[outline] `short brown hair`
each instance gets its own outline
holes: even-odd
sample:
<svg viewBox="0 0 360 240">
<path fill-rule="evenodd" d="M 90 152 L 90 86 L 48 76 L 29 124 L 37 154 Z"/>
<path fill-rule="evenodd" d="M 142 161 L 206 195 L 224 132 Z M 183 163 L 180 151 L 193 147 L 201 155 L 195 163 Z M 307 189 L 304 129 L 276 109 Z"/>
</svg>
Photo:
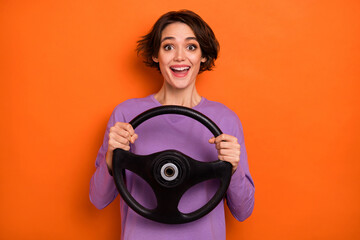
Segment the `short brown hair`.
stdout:
<svg viewBox="0 0 360 240">
<path fill-rule="evenodd" d="M 161 40 L 161 36 L 162 32 L 166 26 L 172 23 L 179 22 L 185 23 L 191 28 L 194 33 L 196 38 L 199 43 L 202 53 L 202 57 L 206 57 L 206 62 L 201 63 L 199 73 L 208 70 L 212 70 L 215 64 L 214 62 L 217 58 L 220 47 L 218 42 L 211 28 L 200 16 L 193 12 L 189 10 L 181 10 L 177 11 L 172 11 L 167 13 L 163 15 L 157 20 L 149 33 L 141 38 L 138 42 L 137 48 L 136 48 L 138 55 L 140 55 L 144 58 L 144 62 L 147 66 L 154 67 L 160 71 L 159 64 L 153 61 L 152 57 L 157 57 L 159 51 Z"/>
</svg>

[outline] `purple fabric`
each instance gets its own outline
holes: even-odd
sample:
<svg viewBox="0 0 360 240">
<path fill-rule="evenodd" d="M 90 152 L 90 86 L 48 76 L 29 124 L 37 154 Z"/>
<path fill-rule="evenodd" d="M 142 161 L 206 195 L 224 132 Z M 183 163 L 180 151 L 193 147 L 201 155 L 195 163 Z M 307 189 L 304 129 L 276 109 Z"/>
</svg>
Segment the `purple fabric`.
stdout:
<svg viewBox="0 0 360 240">
<path fill-rule="evenodd" d="M 131 147 L 131 151 L 137 154 L 148 154 L 169 149 L 176 149 L 193 158 L 202 161 L 212 161 L 217 160 L 217 152 L 214 145 L 207 143 L 212 136 L 211 132 L 204 126 L 189 117 L 178 115 L 161 115 L 148 120 L 138 126 L 134 131 L 140 136 Z M 215 239 L 225 239 L 225 229 L 224 200 L 212 212 L 200 219 L 190 223 L 175 225 L 162 224 L 144 218 L 133 211 L 121 199 L 120 204 L 122 224 L 122 239 L 138 240 L 143 239 L 149 240 L 188 239 L 206 240 Z M 237 220 L 243 221 L 251 215 L 254 203 L 254 187 L 248 166 L 242 126 L 236 114 L 222 104 L 202 98 L 201 102 L 193 108 L 209 117 L 219 126 L 222 132 L 237 137 L 241 147 L 240 163 L 237 170 L 233 175 L 227 192 L 226 201 L 231 212 Z M 143 111 L 162 105 L 151 95 L 145 98 L 131 99 L 118 105 L 114 110 L 108 123 L 103 142 L 96 159 L 96 171 L 92 177 L 90 184 L 90 200 L 97 208 L 102 209 L 112 202 L 118 194 L 112 177 L 108 172 L 105 160 L 108 144 L 108 137 L 109 129 L 117 122 L 128 122 Z M 207 181 L 192 188 L 185 193 L 179 204 L 179 210 L 186 213 L 197 209 L 205 204 L 213 195 L 217 189 L 217 183 L 213 181 Z M 150 187 L 139 177 L 127 171 L 126 176 L 127 188 L 137 201 L 147 207 L 156 207 L 155 197 Z"/>
</svg>

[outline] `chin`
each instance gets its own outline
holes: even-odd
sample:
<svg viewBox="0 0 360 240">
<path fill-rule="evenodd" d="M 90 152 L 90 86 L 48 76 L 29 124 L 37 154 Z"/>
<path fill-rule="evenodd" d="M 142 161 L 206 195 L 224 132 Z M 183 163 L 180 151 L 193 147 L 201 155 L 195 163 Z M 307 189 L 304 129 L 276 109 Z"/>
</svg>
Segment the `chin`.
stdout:
<svg viewBox="0 0 360 240">
<path fill-rule="evenodd" d="M 187 88 L 191 86 L 191 81 L 184 79 L 182 80 L 172 80 L 170 84 L 173 87 L 177 89 L 182 90 Z"/>
</svg>

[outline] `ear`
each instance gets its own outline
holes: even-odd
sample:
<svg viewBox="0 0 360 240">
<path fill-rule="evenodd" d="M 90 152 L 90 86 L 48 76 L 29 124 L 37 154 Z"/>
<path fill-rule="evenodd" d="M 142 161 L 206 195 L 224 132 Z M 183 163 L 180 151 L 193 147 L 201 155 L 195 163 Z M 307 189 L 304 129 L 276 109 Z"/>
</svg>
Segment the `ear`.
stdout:
<svg viewBox="0 0 360 240">
<path fill-rule="evenodd" d="M 202 63 L 204 63 L 208 60 L 207 59 L 206 57 L 202 57 L 201 60 Z"/>
<path fill-rule="evenodd" d="M 153 56 L 152 55 L 152 60 L 157 63 L 159 62 L 157 57 Z"/>
</svg>

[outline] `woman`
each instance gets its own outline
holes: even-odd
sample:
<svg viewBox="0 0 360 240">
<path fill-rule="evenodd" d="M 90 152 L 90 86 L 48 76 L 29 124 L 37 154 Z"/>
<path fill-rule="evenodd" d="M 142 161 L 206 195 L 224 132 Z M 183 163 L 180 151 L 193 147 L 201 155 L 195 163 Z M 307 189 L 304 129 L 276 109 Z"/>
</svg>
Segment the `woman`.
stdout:
<svg viewBox="0 0 360 240">
<path fill-rule="evenodd" d="M 138 53 L 144 57 L 146 65 L 159 69 L 164 79 L 161 89 L 156 93 L 145 98 L 131 99 L 119 104 L 113 112 L 108 124 L 103 143 L 99 151 L 96 161 L 96 171 L 91 179 L 90 190 L 90 200 L 99 209 L 103 208 L 112 202 L 118 193 L 111 175 L 113 150 L 119 148 L 139 154 L 148 154 L 169 149 L 176 149 L 193 158 L 202 161 L 213 161 L 217 159 L 230 162 L 233 167 L 233 175 L 226 195 L 228 207 L 236 219 L 243 221 L 251 215 L 254 202 L 254 185 L 249 172 L 242 128 L 241 124 L 236 114 L 222 104 L 207 100 L 197 92 L 195 83 L 198 74 L 212 68 L 218 53 L 219 45 L 210 27 L 196 14 L 187 10 L 170 12 L 160 17 L 153 27 L 149 34 L 145 35 L 138 43 Z M 158 223 L 144 218 L 133 211 L 121 199 L 122 233 L 122 239 L 207 239 L 225 239 L 225 222 L 223 202 L 207 215 L 200 219 L 190 223 L 177 225 L 170 225 Z M 208 129 L 192 119 L 178 115 L 162 115 L 149 120 L 140 125 L 135 131 L 128 122 L 143 111 L 162 105 L 179 105 L 189 107 L 201 112 L 214 121 L 224 133 L 216 138 L 212 137 Z M 179 204 L 179 210 L 186 213 L 193 211 L 204 205 L 213 195 L 218 186 L 213 182 L 209 181 L 194 187 L 185 193 Z M 146 207 L 152 208 L 156 206 L 156 200 L 150 188 L 134 174 L 127 172 L 126 177 L 127 188 L 134 198 Z"/>
</svg>

